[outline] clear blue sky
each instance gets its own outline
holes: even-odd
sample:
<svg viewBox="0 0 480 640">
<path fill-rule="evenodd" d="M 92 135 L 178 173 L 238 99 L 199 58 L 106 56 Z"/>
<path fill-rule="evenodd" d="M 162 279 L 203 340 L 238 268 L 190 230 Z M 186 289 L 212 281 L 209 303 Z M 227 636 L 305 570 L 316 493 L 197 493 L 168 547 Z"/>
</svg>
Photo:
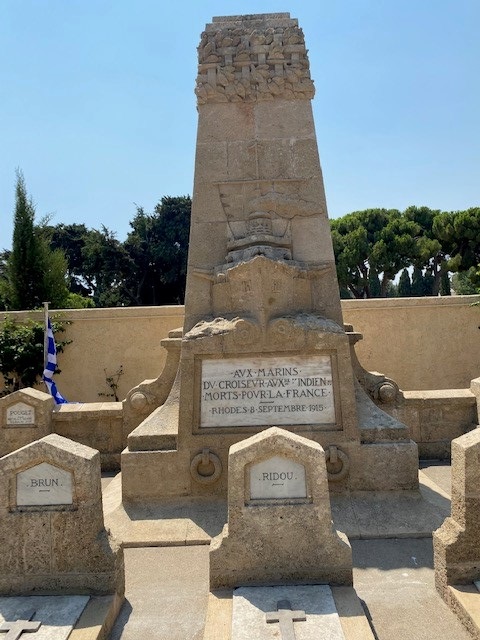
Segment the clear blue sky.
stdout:
<svg viewBox="0 0 480 640">
<path fill-rule="evenodd" d="M 124 240 L 137 203 L 150 212 L 163 195 L 179 196 L 192 193 L 197 114 L 195 102 L 196 50 L 202 29 L 212 16 L 287 11 L 300 22 L 310 54 L 311 74 L 316 86 L 314 113 L 330 218 L 373 206 L 403 208 L 413 203 L 451 211 L 480 205 L 480 0 L 307 0 L 275 1 L 187 0 L 172 2 L 145 0 L 0 0 L 0 249 L 11 245 L 16 166 L 23 170 L 28 190 L 36 205 L 37 219 L 51 213 L 53 223 L 83 223 L 92 228 L 108 227 Z"/>
</svg>

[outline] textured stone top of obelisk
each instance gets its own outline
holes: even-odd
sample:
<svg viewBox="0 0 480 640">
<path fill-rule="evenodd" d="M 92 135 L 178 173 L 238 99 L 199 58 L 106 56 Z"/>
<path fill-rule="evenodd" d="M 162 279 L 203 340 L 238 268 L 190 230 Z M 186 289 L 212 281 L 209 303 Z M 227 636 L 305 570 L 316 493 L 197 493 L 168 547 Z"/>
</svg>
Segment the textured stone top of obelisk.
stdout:
<svg viewBox="0 0 480 640">
<path fill-rule="evenodd" d="M 314 86 L 310 76 L 309 65 L 303 32 L 296 19 L 291 19 L 289 13 L 274 13 L 237 16 L 214 17 L 211 23 L 206 25 L 198 48 L 199 64 L 196 91 L 198 104 L 228 102 L 271 100 L 278 97 L 286 99 L 311 99 L 314 95 Z"/>
</svg>

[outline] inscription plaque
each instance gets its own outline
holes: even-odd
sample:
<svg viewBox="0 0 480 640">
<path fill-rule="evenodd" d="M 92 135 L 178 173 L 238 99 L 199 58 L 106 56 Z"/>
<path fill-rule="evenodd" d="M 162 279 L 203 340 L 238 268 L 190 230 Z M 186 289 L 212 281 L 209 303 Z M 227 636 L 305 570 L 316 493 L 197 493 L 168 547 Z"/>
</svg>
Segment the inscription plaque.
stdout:
<svg viewBox="0 0 480 640">
<path fill-rule="evenodd" d="M 250 499 L 303 498 L 307 498 L 306 479 L 305 470 L 304 466 L 294 461 L 284 457 L 278 456 L 273 457 L 253 465 L 250 468 Z"/>
<path fill-rule="evenodd" d="M 18 473 L 16 479 L 17 498 L 16 502 L 17 506 L 36 506 L 65 505 L 73 503 L 72 473 L 59 468 L 45 462 Z"/>
<path fill-rule="evenodd" d="M 327 355 L 274 357 L 267 356 L 241 359 L 206 359 L 202 362 L 200 427 L 259 426 L 330 424 L 335 423 L 335 414 L 331 358 Z"/>
<path fill-rule="evenodd" d="M 22 402 L 19 402 L 7 408 L 6 413 L 6 421 L 7 425 L 13 426 L 30 425 L 35 424 L 35 408 Z"/>
</svg>

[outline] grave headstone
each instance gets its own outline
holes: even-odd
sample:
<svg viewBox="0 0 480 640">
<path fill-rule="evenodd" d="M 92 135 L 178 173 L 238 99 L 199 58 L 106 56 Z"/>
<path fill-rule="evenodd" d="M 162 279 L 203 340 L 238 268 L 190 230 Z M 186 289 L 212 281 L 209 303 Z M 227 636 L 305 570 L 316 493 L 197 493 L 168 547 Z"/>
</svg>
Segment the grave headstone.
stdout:
<svg viewBox="0 0 480 640">
<path fill-rule="evenodd" d="M 98 451 L 57 435 L 51 434 L 0 459 L 0 591 L 1 595 L 26 595 L 32 593 L 55 594 L 123 594 L 124 588 L 123 552 L 116 541 L 111 539 L 104 527 L 101 490 L 100 459 Z"/>
<path fill-rule="evenodd" d="M 51 395 L 32 388 L 25 388 L 8 395 L 0 399 L 0 456 L 5 455 L 51 433 L 52 413 L 55 403 Z"/>
<path fill-rule="evenodd" d="M 480 427 L 462 436 L 451 441 L 452 467 L 451 516 L 446 519 L 441 527 L 433 532 L 435 579 L 437 589 L 445 600 L 449 602 L 448 585 L 466 585 L 480 579 Z"/>
<path fill-rule="evenodd" d="M 350 545 L 346 536 L 333 528 L 324 451 L 320 445 L 276 426 L 232 446 L 229 457 L 228 482 L 228 522 L 221 533 L 212 540 L 210 548 L 210 589 L 235 587 L 241 585 L 327 582 L 340 585 L 352 583 L 352 559 Z"/>
</svg>

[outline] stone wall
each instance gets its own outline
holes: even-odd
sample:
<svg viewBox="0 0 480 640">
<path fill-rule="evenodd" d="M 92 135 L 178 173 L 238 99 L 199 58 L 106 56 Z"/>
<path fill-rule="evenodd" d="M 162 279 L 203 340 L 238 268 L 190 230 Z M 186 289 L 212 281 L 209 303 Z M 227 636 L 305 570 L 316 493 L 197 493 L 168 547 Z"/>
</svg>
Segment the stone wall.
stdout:
<svg viewBox="0 0 480 640">
<path fill-rule="evenodd" d="M 342 301 L 344 320 L 365 336 L 355 347 L 362 365 L 368 370 L 379 371 L 396 381 L 402 390 L 457 389 L 468 388 L 472 379 L 480 376 L 480 308 L 470 306 L 479 296 L 433 298 L 354 300 Z M 54 377 L 60 390 L 69 401 L 90 402 L 108 401 L 114 398 L 98 395 L 111 392 L 106 383 L 106 376 L 114 374 L 121 364 L 124 372 L 119 381 L 118 398 L 123 399 L 130 389 L 144 380 L 155 378 L 160 374 L 166 359 L 166 352 L 159 343 L 170 331 L 183 325 L 183 306 L 152 307 L 75 310 L 63 311 L 65 319 L 73 320 L 65 335 L 73 341 L 58 358 L 62 372 Z M 11 314 L 21 318 L 29 316 L 26 312 Z M 39 312 L 34 315 L 40 320 L 43 314 Z"/>
<path fill-rule="evenodd" d="M 418 446 L 419 457 L 425 459 L 448 459 L 450 455 L 450 447 L 452 439 L 456 438 L 475 428 L 479 421 L 479 417 L 477 413 L 477 402 L 480 398 L 480 394 L 475 387 L 478 381 L 472 381 L 472 390 L 464 389 L 417 391 L 407 391 L 400 394 L 394 406 L 381 404 L 381 408 L 408 426 L 410 438 L 416 442 Z"/>
<path fill-rule="evenodd" d="M 62 373 L 55 375 L 55 381 L 62 395 L 70 402 L 112 402 L 116 399 L 108 394 L 112 392 L 105 379 L 115 374 L 121 365 L 123 373 L 118 380 L 118 399 L 123 401 L 130 389 L 144 380 L 156 378 L 161 372 L 166 360 L 167 353 L 160 343 L 162 339 L 167 337 L 170 330 L 183 326 L 183 306 L 163 306 L 161 307 L 138 307 L 51 311 L 51 315 L 61 314 L 62 319 L 71 321 L 65 332 L 57 337 L 62 340 L 66 338 L 72 341 L 58 357 L 58 364 Z M 31 317 L 43 321 L 43 312 L 12 312 L 5 314 L 21 319 Z M 45 391 L 42 383 L 38 388 Z"/>
<path fill-rule="evenodd" d="M 480 376 L 480 307 L 471 307 L 473 302 L 479 300 L 479 296 L 440 297 L 358 300 L 341 300 L 345 323 L 353 324 L 354 330 L 363 334 L 363 339 L 356 346 L 356 353 L 363 367 L 370 371 L 378 371 L 395 380 L 402 390 L 455 389 L 468 388 L 472 379 Z"/>
</svg>

